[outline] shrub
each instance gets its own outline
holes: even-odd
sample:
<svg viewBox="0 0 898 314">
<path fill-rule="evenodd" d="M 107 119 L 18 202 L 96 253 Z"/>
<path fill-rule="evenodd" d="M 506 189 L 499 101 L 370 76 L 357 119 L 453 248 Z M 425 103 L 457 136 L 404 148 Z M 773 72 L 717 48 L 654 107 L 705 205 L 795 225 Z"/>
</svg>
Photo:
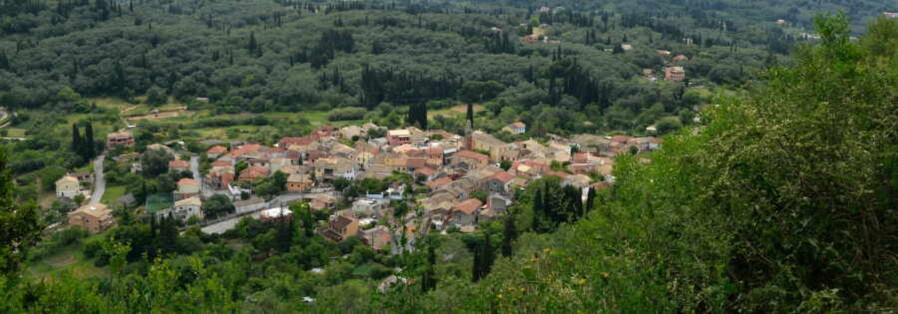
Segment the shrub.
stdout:
<svg viewBox="0 0 898 314">
<path fill-rule="evenodd" d="M 330 121 L 338 121 L 359 120 L 364 118 L 367 112 L 366 108 L 354 107 L 347 107 L 343 108 L 338 108 L 331 110 L 328 114 L 327 119 Z"/>
</svg>

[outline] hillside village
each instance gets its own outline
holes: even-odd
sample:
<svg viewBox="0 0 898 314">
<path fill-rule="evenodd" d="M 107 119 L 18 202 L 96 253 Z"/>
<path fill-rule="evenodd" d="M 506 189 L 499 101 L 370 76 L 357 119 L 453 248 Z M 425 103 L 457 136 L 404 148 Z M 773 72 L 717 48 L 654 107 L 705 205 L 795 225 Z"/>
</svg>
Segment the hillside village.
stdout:
<svg viewBox="0 0 898 314">
<path fill-rule="evenodd" d="M 292 218 L 290 203 L 303 202 L 313 212 L 329 213 L 327 221 L 317 222 L 317 234 L 336 243 L 355 236 L 376 251 L 400 252 L 414 249 L 415 238 L 428 233 L 475 232 L 479 223 L 497 220 L 515 201 L 516 193 L 533 180 L 548 176 L 559 176 L 563 185 L 581 189 L 584 203 L 591 189 L 604 189 L 613 184 L 614 157 L 620 154 L 635 154 L 654 151 L 661 147 L 662 140 L 654 137 L 604 136 L 581 134 L 569 137 L 550 135 L 547 141 L 529 140 L 507 143 L 485 132 L 473 129 L 473 122 L 469 121 L 464 135 L 438 130 L 423 131 L 415 127 L 386 130 L 372 123 L 341 127 L 323 125 L 304 137 L 284 137 L 271 146 L 248 142 L 207 140 L 205 153 L 198 156 L 186 152 L 179 141 L 148 145 L 142 153 L 132 150 L 135 143 L 132 133 L 128 130 L 107 134 L 106 151 L 120 153 L 109 158 L 128 167 L 133 174 L 145 171 L 147 154 L 166 156 L 165 171 L 178 177 L 174 191 L 169 194 L 148 196 L 146 204 L 133 204 L 133 196 L 127 195 L 113 204 L 103 204 L 83 187 L 103 185 L 100 173 L 70 173 L 55 183 L 59 199 L 83 203 L 78 209 L 69 213 L 67 223 L 95 233 L 103 232 L 115 223 L 113 208 L 117 206 L 143 207 L 144 216 L 175 219 L 183 226 L 200 226 L 205 233 L 224 233 L 245 217 L 268 221 L 286 221 Z M 527 126 L 521 121 L 502 127 L 502 131 L 520 135 L 527 133 Z M 223 213 L 209 214 L 211 199 L 217 204 L 224 200 L 230 204 Z"/>
</svg>

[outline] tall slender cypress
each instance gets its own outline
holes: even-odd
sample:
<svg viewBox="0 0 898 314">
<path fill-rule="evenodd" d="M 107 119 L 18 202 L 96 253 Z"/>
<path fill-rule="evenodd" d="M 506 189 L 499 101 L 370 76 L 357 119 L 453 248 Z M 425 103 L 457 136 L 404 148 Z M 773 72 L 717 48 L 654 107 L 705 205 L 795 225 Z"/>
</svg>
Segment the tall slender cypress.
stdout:
<svg viewBox="0 0 898 314">
<path fill-rule="evenodd" d="M 437 281 L 435 277 L 435 266 L 436 260 L 435 247 L 432 240 L 428 241 L 427 254 L 427 263 L 424 272 L 422 276 L 422 283 L 421 287 L 423 292 L 427 292 L 436 288 Z"/>
<path fill-rule="evenodd" d="M 517 232 L 513 215 L 507 214 L 504 220 L 503 237 L 502 241 L 501 252 L 504 257 L 510 257 L 513 253 L 513 247 L 512 245 L 517 236 Z"/>
<path fill-rule="evenodd" d="M 473 104 L 468 102 L 467 107 L 467 111 L 466 115 L 467 121 L 467 126 L 471 128 L 472 130 L 474 127 L 474 119 Z"/>
<path fill-rule="evenodd" d="M 84 145 L 86 146 L 85 151 L 87 158 L 91 158 L 96 157 L 96 147 L 94 141 L 94 137 L 92 125 L 92 122 L 88 122 L 85 128 L 85 134 Z"/>
<path fill-rule="evenodd" d="M 72 136 L 71 151 L 75 152 L 75 153 L 80 155 L 83 156 L 81 151 L 82 147 L 81 138 L 80 132 L 78 127 L 77 124 L 73 123 L 72 126 Z"/>
</svg>

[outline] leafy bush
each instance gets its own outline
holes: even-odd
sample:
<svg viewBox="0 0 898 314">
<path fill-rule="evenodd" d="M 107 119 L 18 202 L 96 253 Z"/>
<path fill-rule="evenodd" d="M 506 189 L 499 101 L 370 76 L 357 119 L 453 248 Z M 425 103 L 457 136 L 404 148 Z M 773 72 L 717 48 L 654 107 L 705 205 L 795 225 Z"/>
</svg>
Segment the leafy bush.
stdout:
<svg viewBox="0 0 898 314">
<path fill-rule="evenodd" d="M 328 113 L 327 118 L 330 121 L 339 121 L 360 120 L 364 118 L 367 113 L 367 109 L 359 107 L 347 107 L 343 108 L 337 108 L 332 110 Z"/>
</svg>

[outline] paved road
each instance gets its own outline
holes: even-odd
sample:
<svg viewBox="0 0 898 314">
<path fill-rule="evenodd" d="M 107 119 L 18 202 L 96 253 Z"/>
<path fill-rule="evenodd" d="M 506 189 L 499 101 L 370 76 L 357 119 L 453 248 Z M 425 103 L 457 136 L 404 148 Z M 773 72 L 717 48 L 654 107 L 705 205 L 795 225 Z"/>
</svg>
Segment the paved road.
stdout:
<svg viewBox="0 0 898 314">
<path fill-rule="evenodd" d="M 252 213 L 248 215 L 239 216 L 216 223 L 202 228 L 201 229 L 204 233 L 211 234 L 220 234 L 235 227 L 238 222 L 245 217 L 249 216 L 255 219 L 259 219 L 261 210 Z"/>
<path fill-rule="evenodd" d="M 285 206 L 294 201 L 299 200 L 305 197 L 310 197 L 318 194 L 309 194 L 302 193 L 298 194 L 286 194 L 276 197 L 267 203 L 267 205 L 261 209 L 248 214 L 236 215 L 233 217 L 201 228 L 202 231 L 209 234 L 220 234 L 235 227 L 238 222 L 245 217 L 249 216 L 255 219 L 258 219 L 261 211 L 269 208 Z M 328 193 L 318 193 L 321 194 L 329 194 L 334 195 L 332 191 Z"/>
<path fill-rule="evenodd" d="M 204 187 L 203 182 L 203 178 L 200 173 L 199 168 L 198 156 L 192 156 L 190 159 L 190 168 L 192 172 L 193 176 L 193 179 L 197 181 L 200 185 L 201 189 Z"/>
<path fill-rule="evenodd" d="M 105 192 L 106 184 L 104 175 L 103 170 L 103 166 L 105 158 L 105 155 L 99 155 L 94 162 L 94 168 L 95 172 L 94 177 L 94 190 L 90 200 L 91 203 L 99 203 L 102 199 Z"/>
</svg>

